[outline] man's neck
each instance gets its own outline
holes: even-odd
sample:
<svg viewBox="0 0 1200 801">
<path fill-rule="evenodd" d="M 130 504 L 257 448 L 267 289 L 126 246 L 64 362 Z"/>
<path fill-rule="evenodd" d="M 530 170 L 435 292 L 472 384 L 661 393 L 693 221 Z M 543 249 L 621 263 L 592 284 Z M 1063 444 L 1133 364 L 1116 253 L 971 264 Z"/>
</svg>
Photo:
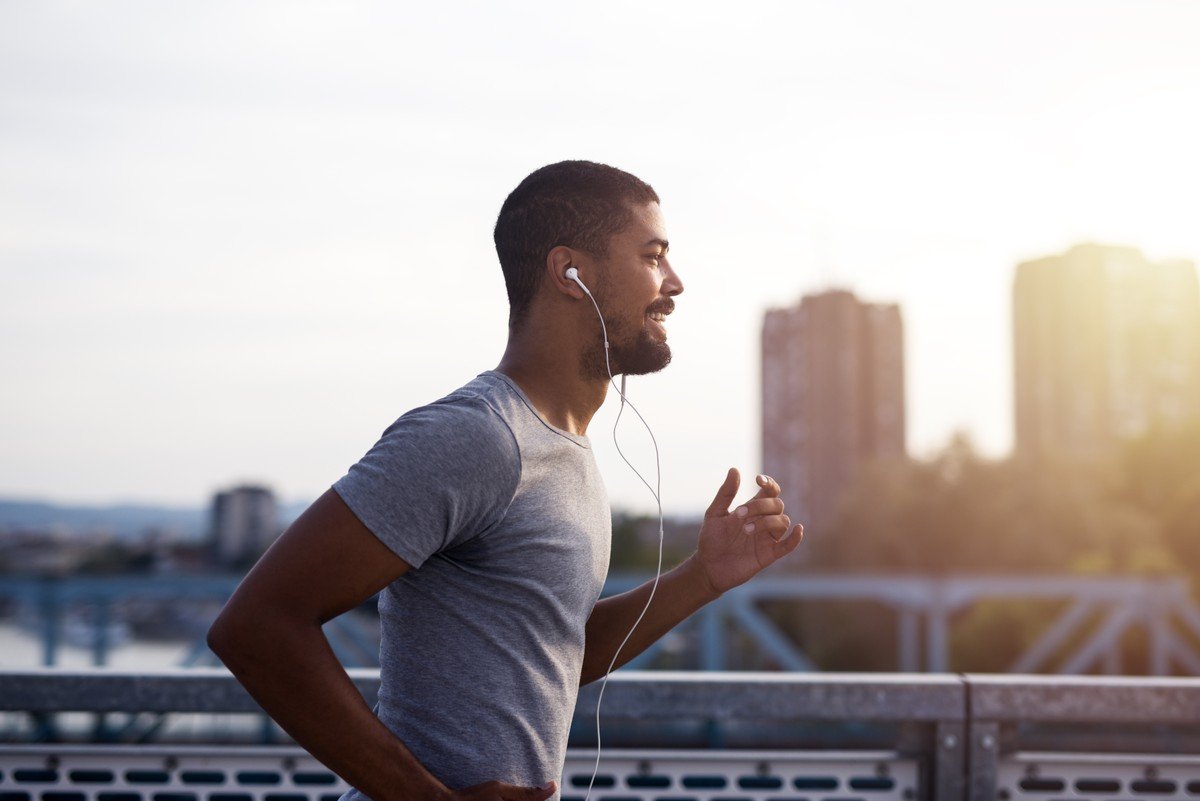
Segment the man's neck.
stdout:
<svg viewBox="0 0 1200 801">
<path fill-rule="evenodd" d="M 588 379 L 583 377 L 580 367 L 581 354 L 567 342 L 543 333 L 539 337 L 523 336 L 519 333 L 511 335 L 504 355 L 496 370 L 511 378 L 528 397 L 535 409 L 547 423 L 577 435 L 586 435 L 588 424 L 605 399 L 608 387 L 608 379 Z"/>
</svg>

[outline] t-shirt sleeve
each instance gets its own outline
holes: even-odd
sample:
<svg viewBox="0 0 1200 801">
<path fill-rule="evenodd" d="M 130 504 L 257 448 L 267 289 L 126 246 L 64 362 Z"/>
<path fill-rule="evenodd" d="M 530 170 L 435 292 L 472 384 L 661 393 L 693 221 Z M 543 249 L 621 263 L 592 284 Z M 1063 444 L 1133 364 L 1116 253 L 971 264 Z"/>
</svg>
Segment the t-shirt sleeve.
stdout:
<svg viewBox="0 0 1200 801">
<path fill-rule="evenodd" d="M 520 452 L 511 430 L 497 414 L 481 402 L 431 404 L 406 413 L 385 430 L 379 441 L 332 486 L 363 524 L 390 549 L 416 569 L 437 552 L 465 543 L 504 517 L 520 477 Z"/>
</svg>

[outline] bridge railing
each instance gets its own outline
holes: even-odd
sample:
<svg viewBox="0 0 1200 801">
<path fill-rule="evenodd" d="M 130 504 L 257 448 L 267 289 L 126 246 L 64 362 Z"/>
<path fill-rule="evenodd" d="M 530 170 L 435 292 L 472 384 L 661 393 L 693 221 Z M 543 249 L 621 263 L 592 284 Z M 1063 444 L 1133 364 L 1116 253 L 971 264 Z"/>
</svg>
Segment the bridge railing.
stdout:
<svg viewBox="0 0 1200 801">
<path fill-rule="evenodd" d="M 885 801 L 1056 801 L 1063 799 L 1196 801 L 1200 794 L 1200 679 L 915 674 L 651 673 L 621 671 L 610 680 L 601 714 L 605 745 L 595 800 L 777 801 L 781 799 Z M 78 741 L 0 744 L 0 797 L 12 801 L 168 798 L 172 801 L 334 799 L 346 788 L 344 782 L 295 745 L 232 745 L 228 742 L 90 742 Z M 149 673 L 44 669 L 0 672 L 0 713 L 41 718 L 67 713 L 262 714 L 252 697 L 223 669 L 168 670 Z M 596 684 L 580 690 L 572 742 L 562 780 L 563 799 L 582 798 L 593 769 Z M 374 704 L 379 682 L 377 670 L 351 670 L 351 677 L 368 702 Z"/>
<path fill-rule="evenodd" d="M 767 609 L 784 605 L 799 609 L 816 602 L 867 602 L 884 611 L 879 630 L 894 625 L 895 655 L 890 665 L 898 671 L 943 673 L 957 669 L 952 659 L 953 619 L 984 602 L 1010 604 L 1041 603 L 1046 610 L 1043 624 L 1030 644 L 1007 654 L 1001 669 L 1016 673 L 1121 674 L 1130 670 L 1165 676 L 1181 673 L 1200 676 L 1200 610 L 1184 577 L 1135 578 L 1062 576 L 949 576 L 808 574 L 784 577 L 763 577 L 730 591 L 635 658 L 629 665 L 636 670 L 667 662 L 674 666 L 719 671 L 735 668 L 816 671 L 819 662 Z M 204 641 L 211 618 L 237 585 L 240 576 L 205 576 L 17 578 L 0 577 L 0 606 L 19 608 L 24 625 L 41 639 L 41 664 L 55 666 L 68 632 L 87 643 L 94 665 L 105 665 L 114 646 L 122 605 L 137 601 L 161 612 L 190 610 L 184 621 L 170 627 L 171 635 L 186 636 L 193 642 L 181 662 L 187 665 L 217 664 Z M 378 619 L 357 610 L 329 621 L 324 630 L 332 648 L 346 667 L 378 667 Z M 1121 664 L 1127 640 L 1145 641 L 1143 666 Z M 606 595 L 640 584 L 647 576 L 612 575 L 605 584 Z M 731 647 L 735 636 L 748 647 Z M 667 653 L 680 645 L 687 655 Z"/>
</svg>

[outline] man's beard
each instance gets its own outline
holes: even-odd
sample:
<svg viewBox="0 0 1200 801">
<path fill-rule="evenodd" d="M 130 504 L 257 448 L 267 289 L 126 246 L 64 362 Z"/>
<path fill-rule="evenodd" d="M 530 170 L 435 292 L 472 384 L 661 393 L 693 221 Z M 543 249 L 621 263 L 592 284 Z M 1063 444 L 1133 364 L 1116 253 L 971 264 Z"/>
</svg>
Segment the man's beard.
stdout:
<svg viewBox="0 0 1200 801">
<path fill-rule="evenodd" d="M 582 366 L 585 378 L 609 379 L 609 368 L 612 375 L 643 375 L 663 370 L 670 362 L 673 355 L 666 341 L 657 341 L 644 325 L 631 337 L 628 333 L 628 327 L 617 319 L 604 317 L 610 345 L 609 361 L 606 366 L 604 344 L 602 338 L 584 352 Z"/>
</svg>

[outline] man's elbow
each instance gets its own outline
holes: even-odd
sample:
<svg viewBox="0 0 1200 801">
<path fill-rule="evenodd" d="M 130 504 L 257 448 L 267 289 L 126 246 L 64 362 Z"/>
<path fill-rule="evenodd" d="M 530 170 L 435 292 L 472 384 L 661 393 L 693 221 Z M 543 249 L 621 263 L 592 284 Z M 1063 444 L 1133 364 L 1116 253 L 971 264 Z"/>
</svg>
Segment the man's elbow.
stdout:
<svg viewBox="0 0 1200 801">
<path fill-rule="evenodd" d="M 236 664 L 245 662 L 254 657 L 255 649 L 273 637 L 265 636 L 267 630 L 274 628 L 273 620 L 260 613 L 252 615 L 244 608 L 231 601 L 227 603 L 210 626 L 206 636 L 206 642 L 209 649 L 229 668 L 236 671 Z"/>
<path fill-rule="evenodd" d="M 308 639 L 313 632 L 320 633 L 321 626 L 297 615 L 281 611 L 258 601 L 239 604 L 230 601 L 210 626 L 206 635 L 207 647 L 234 673 L 261 665 L 272 665 L 280 659 L 282 653 L 311 645 Z"/>
<path fill-rule="evenodd" d="M 239 649 L 236 628 L 225 608 L 218 616 L 209 627 L 206 636 L 206 643 L 209 650 L 221 660 L 224 664 L 232 669 L 231 663 Z"/>
</svg>

